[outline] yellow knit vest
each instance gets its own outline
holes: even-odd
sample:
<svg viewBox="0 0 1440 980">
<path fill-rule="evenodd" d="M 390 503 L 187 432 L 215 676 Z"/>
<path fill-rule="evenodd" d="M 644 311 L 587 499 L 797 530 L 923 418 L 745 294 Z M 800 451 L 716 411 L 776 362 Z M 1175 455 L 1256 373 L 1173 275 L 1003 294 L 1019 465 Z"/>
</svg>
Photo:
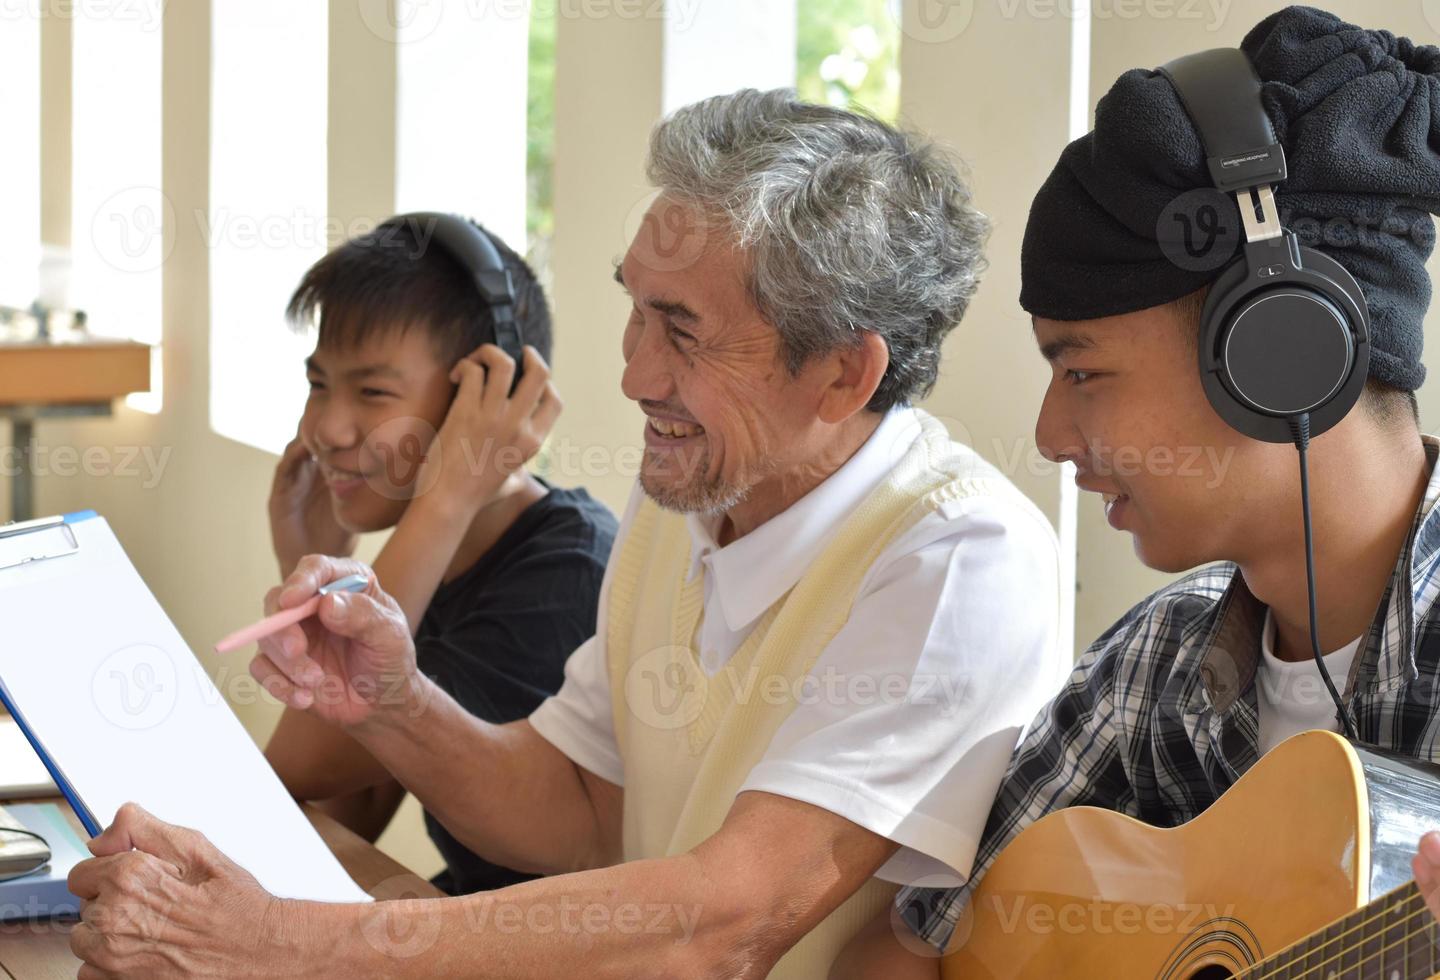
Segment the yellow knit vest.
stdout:
<svg viewBox="0 0 1440 980">
<path fill-rule="evenodd" d="M 687 852 L 718 831 L 744 781 L 794 707 L 810 668 L 847 619 L 863 576 L 890 542 L 944 502 L 974 495 L 1020 495 L 1006 479 L 967 448 L 952 442 L 942 424 L 919 411 L 921 434 L 884 481 L 858 505 L 830 543 L 792 589 L 774 603 L 729 662 L 712 678 L 702 670 L 693 642 L 703 609 L 703 573 L 688 581 L 690 539 L 684 516 L 664 511 L 648 499 L 641 504 L 622 545 L 612 574 L 606 643 L 617 738 L 624 764 L 623 859 L 659 858 Z M 824 977 L 843 944 L 891 901 L 897 887 L 872 878 L 785 955 L 769 975 L 770 980 L 814 980 Z"/>
</svg>

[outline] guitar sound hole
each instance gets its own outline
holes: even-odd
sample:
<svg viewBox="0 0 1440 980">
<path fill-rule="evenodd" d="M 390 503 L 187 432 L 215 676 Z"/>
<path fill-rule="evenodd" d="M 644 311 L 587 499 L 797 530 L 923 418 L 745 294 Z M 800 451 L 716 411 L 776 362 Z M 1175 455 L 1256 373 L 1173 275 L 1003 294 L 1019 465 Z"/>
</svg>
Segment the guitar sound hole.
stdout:
<svg viewBox="0 0 1440 980">
<path fill-rule="evenodd" d="M 1191 976 L 1189 980 L 1228 980 L 1233 977 L 1232 973 L 1223 967 L 1211 965 L 1203 968 L 1199 971 Z"/>
</svg>

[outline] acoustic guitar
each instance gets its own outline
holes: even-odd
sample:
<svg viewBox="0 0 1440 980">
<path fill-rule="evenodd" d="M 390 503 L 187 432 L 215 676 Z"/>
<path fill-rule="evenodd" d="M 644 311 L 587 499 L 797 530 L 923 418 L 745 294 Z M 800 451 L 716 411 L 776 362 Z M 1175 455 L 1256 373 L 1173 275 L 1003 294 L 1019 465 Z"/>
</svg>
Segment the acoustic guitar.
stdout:
<svg viewBox="0 0 1440 980">
<path fill-rule="evenodd" d="M 1157 828 L 1101 808 L 1075 807 L 1051 813 L 1022 832 L 996 859 L 960 917 L 952 949 L 941 965 L 944 980 L 1071 978 L 1209 980 L 1234 977 L 1249 980 L 1403 980 L 1440 975 L 1440 931 L 1411 878 L 1410 863 L 1421 834 L 1440 827 L 1440 767 L 1350 743 L 1335 734 L 1317 731 L 1296 735 L 1271 751 L 1199 818 L 1177 828 Z"/>
</svg>

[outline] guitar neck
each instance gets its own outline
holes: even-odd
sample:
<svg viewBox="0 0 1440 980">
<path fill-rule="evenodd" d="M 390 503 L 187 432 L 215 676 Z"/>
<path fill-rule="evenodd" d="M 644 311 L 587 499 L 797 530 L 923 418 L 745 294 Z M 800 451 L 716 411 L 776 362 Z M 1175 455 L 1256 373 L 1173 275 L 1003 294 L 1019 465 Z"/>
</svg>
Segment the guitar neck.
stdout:
<svg viewBox="0 0 1440 980">
<path fill-rule="evenodd" d="M 1403 980 L 1434 977 L 1440 970 L 1440 932 L 1414 881 L 1398 888 L 1240 974 L 1236 980 Z"/>
</svg>

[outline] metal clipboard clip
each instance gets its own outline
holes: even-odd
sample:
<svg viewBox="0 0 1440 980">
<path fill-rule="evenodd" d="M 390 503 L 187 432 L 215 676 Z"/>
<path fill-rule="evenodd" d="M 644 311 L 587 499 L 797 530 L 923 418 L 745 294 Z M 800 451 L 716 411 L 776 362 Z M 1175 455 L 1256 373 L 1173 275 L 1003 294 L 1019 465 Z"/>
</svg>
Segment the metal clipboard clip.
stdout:
<svg viewBox="0 0 1440 980">
<path fill-rule="evenodd" d="M 63 557 L 79 552 L 80 546 L 65 514 L 20 522 L 12 522 L 0 525 L 0 571 L 33 562 Z"/>
</svg>

